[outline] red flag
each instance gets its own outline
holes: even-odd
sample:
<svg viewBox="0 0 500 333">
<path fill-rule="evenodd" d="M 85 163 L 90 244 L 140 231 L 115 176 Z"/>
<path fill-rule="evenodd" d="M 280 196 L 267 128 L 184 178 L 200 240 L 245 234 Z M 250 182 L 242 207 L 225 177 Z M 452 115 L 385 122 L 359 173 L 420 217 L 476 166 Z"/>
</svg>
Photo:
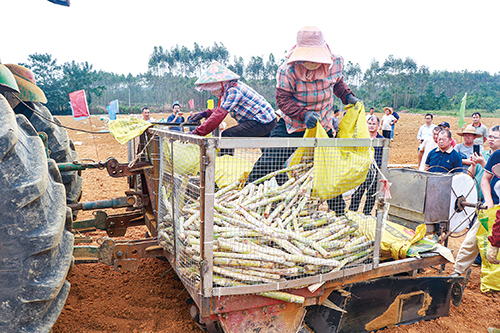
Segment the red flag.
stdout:
<svg viewBox="0 0 500 333">
<path fill-rule="evenodd" d="M 70 93 L 69 95 L 71 108 L 72 108 L 73 117 L 78 120 L 81 120 L 77 118 L 88 117 L 90 116 L 89 112 L 84 89 Z"/>
<path fill-rule="evenodd" d="M 194 109 L 194 99 L 190 99 L 192 100 L 188 100 L 190 101 L 188 102 L 191 109 Z"/>
</svg>

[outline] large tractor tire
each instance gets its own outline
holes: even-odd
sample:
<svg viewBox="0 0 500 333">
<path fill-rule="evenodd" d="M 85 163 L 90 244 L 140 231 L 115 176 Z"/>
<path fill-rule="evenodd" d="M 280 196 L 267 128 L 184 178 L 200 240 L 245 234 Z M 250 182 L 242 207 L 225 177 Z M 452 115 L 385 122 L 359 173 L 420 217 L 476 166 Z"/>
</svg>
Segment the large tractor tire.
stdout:
<svg viewBox="0 0 500 333">
<path fill-rule="evenodd" d="M 65 191 L 60 174 L 54 161 L 47 158 L 43 144 L 35 129 L 23 115 L 15 115 L 4 97 L 0 94 L 0 333 L 21 332 L 49 332 L 61 312 L 67 297 L 70 285 L 66 278 L 73 261 L 72 256 L 74 237 L 66 228 L 69 216 L 66 207 Z"/>
<path fill-rule="evenodd" d="M 25 115 L 34 127 L 37 132 L 45 132 L 48 137 L 48 146 L 50 157 L 58 163 L 70 163 L 78 159 L 78 154 L 75 149 L 73 142 L 69 138 L 66 129 L 48 121 L 22 103 L 16 106 L 14 110 L 16 114 L 21 114 Z M 83 180 L 81 176 L 81 171 L 66 171 L 61 173 L 63 183 L 66 189 L 66 200 L 67 204 L 73 204 L 80 200 L 82 193 L 82 186 Z M 59 124 L 61 123 L 57 118 L 52 116 L 51 112 L 44 106 L 38 102 L 25 102 L 28 106 L 32 107 L 46 118 L 50 119 Z"/>
</svg>

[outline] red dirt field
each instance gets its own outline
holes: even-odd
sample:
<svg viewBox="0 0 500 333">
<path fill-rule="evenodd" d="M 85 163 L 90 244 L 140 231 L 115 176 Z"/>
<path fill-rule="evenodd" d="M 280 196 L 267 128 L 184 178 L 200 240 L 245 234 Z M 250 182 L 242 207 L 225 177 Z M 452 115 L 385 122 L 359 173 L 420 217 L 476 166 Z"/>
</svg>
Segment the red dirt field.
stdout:
<svg viewBox="0 0 500 333">
<path fill-rule="evenodd" d="M 192 321 L 185 299 L 189 296 L 179 281 L 175 279 L 175 275 L 168 262 L 157 259 L 141 259 L 137 272 L 117 273 L 112 267 L 101 264 L 80 264 L 74 266 L 68 277 L 71 284 L 70 294 L 61 315 L 53 328 L 53 333 L 100 332 L 162 332 L 202 332 Z M 462 332 L 486 332 L 488 327 L 500 327 L 500 293 L 495 292 L 486 294 L 480 293 L 480 267 L 473 267 L 471 277 L 465 291 L 462 304 L 458 307 L 450 306 L 450 316 L 424 322 L 377 331 L 386 333 L 399 332 L 409 333 Z M 109 134 L 91 134 L 78 131 L 68 131 L 75 144 L 80 158 L 105 161 L 108 157 L 113 156 L 121 162 L 127 162 L 127 147 L 116 142 Z M 396 126 L 395 137 L 392 143 L 389 163 L 398 164 L 417 164 L 417 142 L 416 137 L 419 126 L 423 123 L 424 116 L 401 113 L 401 118 Z M 122 196 L 128 188 L 126 178 L 110 178 L 105 170 L 89 170 L 83 172 L 84 178 L 82 201 L 98 200 Z M 106 129 L 105 122 L 98 117 L 92 117 L 90 121 L 76 122 L 69 116 L 58 117 L 64 125 L 89 130 Z M 455 117 L 435 117 L 434 123 L 438 124 L 442 121 L 448 121 L 452 126 L 452 131 L 457 141 L 461 143 L 461 137 L 455 134 L 458 129 Z M 145 227 L 128 228 L 127 238 L 142 238 L 147 230 Z M 450 246 L 456 255 L 464 236 L 450 239 Z M 500 125 L 500 119 L 483 119 L 486 126 Z M 91 218 L 91 212 L 79 213 L 79 219 Z M 106 233 L 90 233 L 94 241 Z M 428 268 L 422 274 L 431 275 L 436 274 L 435 270 Z M 445 274 L 451 274 L 452 264 L 447 264 Z M 165 115 L 152 115 L 156 120 Z M 117 213 L 112 210 L 107 210 L 108 214 Z"/>
</svg>

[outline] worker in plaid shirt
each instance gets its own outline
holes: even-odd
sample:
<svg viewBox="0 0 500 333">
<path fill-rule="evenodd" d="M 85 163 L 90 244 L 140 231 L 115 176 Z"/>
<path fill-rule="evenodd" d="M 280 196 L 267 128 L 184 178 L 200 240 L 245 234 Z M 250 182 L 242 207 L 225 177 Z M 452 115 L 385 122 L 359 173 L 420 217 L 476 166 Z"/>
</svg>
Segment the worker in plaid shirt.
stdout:
<svg viewBox="0 0 500 333">
<path fill-rule="evenodd" d="M 194 122 L 206 117 L 206 121 L 191 133 L 194 134 L 204 136 L 213 131 L 224 119 L 228 113 L 237 121 L 238 125 L 225 129 L 222 133 L 222 137 L 267 137 L 277 123 L 277 117 L 271 105 L 259 94 L 253 89 L 247 85 L 238 81 L 239 76 L 217 62 L 215 60 L 195 83 L 196 89 L 200 91 L 204 90 L 211 91 L 215 96 L 219 97 L 219 103 L 218 107 L 195 114 L 189 121 Z M 221 150 L 220 154 L 233 154 L 233 150 Z"/>
<path fill-rule="evenodd" d="M 277 72 L 277 80 L 276 101 L 283 115 L 271 133 L 270 137 L 303 137 L 306 128 L 314 128 L 318 120 L 332 138 L 333 95 L 337 96 L 345 104 L 354 104 L 359 101 L 344 81 L 342 75 L 343 57 L 333 55 L 324 40 L 322 32 L 314 27 L 305 27 L 297 33 L 297 43 L 288 55 L 288 60 L 281 65 Z M 296 148 L 268 148 L 263 150 L 262 157 L 256 162 L 247 182 L 251 182 L 283 167 L 287 160 L 294 152 Z M 345 204 L 341 196 L 328 200 L 329 208 L 339 214 L 344 213 Z M 278 182 L 285 182 L 286 175 L 282 174 Z"/>
</svg>

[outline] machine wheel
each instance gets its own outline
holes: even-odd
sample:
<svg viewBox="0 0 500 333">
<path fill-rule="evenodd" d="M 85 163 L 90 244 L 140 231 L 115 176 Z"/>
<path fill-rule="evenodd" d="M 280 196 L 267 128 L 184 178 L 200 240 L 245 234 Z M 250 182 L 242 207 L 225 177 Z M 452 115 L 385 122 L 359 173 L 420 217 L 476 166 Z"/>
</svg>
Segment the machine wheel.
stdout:
<svg viewBox="0 0 500 333">
<path fill-rule="evenodd" d="M 218 321 L 212 321 L 205 323 L 201 323 L 197 306 L 193 303 L 190 309 L 190 313 L 195 323 L 203 332 L 214 333 L 223 333 L 223 331 Z M 194 301 L 190 300 L 194 303 Z"/>
<path fill-rule="evenodd" d="M 29 109 L 25 104 L 21 103 L 14 108 L 15 113 L 25 115 L 34 127 L 37 132 L 45 132 L 48 136 L 48 148 L 50 152 L 50 158 L 54 159 L 56 163 L 70 163 L 78 159 L 78 154 L 73 143 L 69 138 L 66 129 L 48 121 Z M 81 171 L 66 171 L 61 173 L 63 183 L 66 189 L 66 200 L 67 204 L 77 203 L 81 199 L 83 178 L 81 176 Z M 51 119 L 57 123 L 61 124 L 57 118 L 52 116 L 51 112 L 44 106 L 38 102 L 26 102 L 26 104 L 33 108 L 47 118 Z"/>
<path fill-rule="evenodd" d="M 64 306 L 69 290 L 70 285 L 66 278 L 73 261 L 72 256 L 74 237 L 65 227 L 67 220 L 67 213 L 64 188 L 61 176 L 54 161 L 46 158 L 44 146 L 35 129 L 23 115 L 15 115 L 4 97 L 0 94 L 0 208 L 0 303 L 0 332 L 49 332 Z"/>
</svg>

